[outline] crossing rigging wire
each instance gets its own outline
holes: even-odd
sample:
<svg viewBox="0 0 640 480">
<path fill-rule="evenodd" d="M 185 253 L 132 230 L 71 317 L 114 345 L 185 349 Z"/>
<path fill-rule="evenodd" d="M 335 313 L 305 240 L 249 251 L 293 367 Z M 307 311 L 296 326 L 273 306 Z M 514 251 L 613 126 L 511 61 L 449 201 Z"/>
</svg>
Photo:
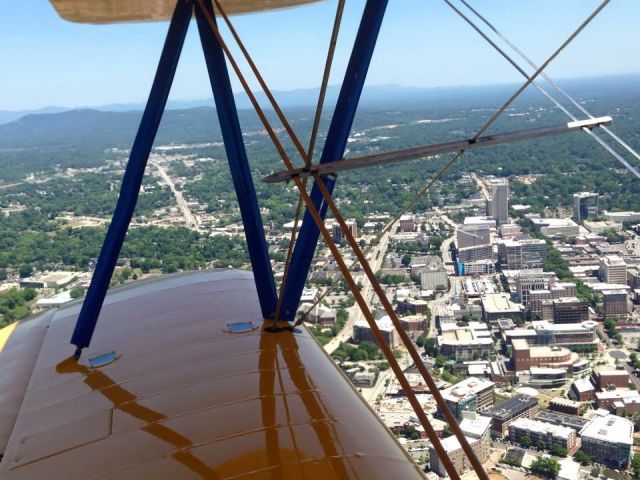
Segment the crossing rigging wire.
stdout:
<svg viewBox="0 0 640 480">
<path fill-rule="evenodd" d="M 544 70 L 557 56 L 601 11 L 610 1 L 604 0 L 540 67 L 535 67 L 535 72 L 531 77 L 521 71 L 527 80 L 494 114 L 480 129 L 473 138 L 479 138 L 527 87 L 531 84 L 535 85 L 534 80 L 539 76 L 545 75 Z M 465 150 L 461 150 L 442 166 L 430 180 L 393 218 L 384 228 L 377 237 L 378 240 L 391 230 L 401 216 L 410 211 L 418 202 L 463 154 Z M 599 137 L 586 128 L 588 133 L 615 157 L 634 173 L 634 167 L 630 165 L 614 150 Z M 339 284 L 340 279 L 331 284 L 302 316 L 301 320 L 307 317 L 310 312 Z M 559 107 L 573 119 L 576 119 L 563 107 Z M 358 262 L 354 261 L 351 266 L 355 266 Z M 489 40 L 491 44 L 495 44 Z M 495 46 L 499 51 L 499 47 Z M 506 54 L 502 53 L 507 58 Z"/>
<path fill-rule="evenodd" d="M 408 382 L 404 374 L 382 334 L 367 303 L 358 289 L 349 269 L 326 227 L 322 218 L 299 178 L 294 178 L 293 181 L 303 198 L 309 212 L 334 256 L 343 276 L 347 281 L 386 359 L 403 389 L 413 409 L 449 475 L 454 480 L 460 478 Z M 487 475 L 457 423 L 445 403 L 440 393 L 408 337 L 401 327 L 393 309 L 387 309 L 407 348 L 414 358 L 416 362 L 440 409 L 450 422 L 453 431 L 481 480 L 488 479 Z M 199 6 L 211 29 L 230 62 L 256 112 L 288 170 L 293 170 L 293 165 L 284 148 L 250 88 L 239 67 L 221 35 L 211 14 L 204 4 L 203 0 L 199 0 Z M 336 217 L 341 218 L 340 214 L 325 188 L 323 195 Z M 362 253 L 349 231 L 345 233 L 356 253 L 361 259 Z M 271 94 L 265 91 L 277 112 L 282 113 Z M 320 177 L 315 177 L 317 183 L 321 188 L 325 185 Z M 371 284 L 379 286 L 373 275 Z M 363 257 L 363 268 L 369 267 Z M 288 129 L 289 135 L 295 135 L 292 130 Z M 219 4 L 217 4 L 219 10 L 224 15 Z M 267 89 L 266 83 L 263 88 Z"/>
<path fill-rule="evenodd" d="M 339 0 L 337 7 L 335 19 L 328 51 L 324 69 L 322 81 L 317 104 L 305 165 L 307 169 L 311 166 L 324 103 L 334 56 L 335 50 L 345 4 L 345 0 Z M 285 262 L 285 266 L 281 283 L 275 315 L 275 319 L 279 320 L 282 305 L 284 289 L 288 278 L 289 267 L 295 243 L 298 227 L 302 213 L 303 199 L 299 195 L 293 226 L 289 243 Z M 308 178 L 305 178 L 303 183 L 306 190 Z"/>
<path fill-rule="evenodd" d="M 322 234 L 354 296 L 397 378 L 404 390 L 414 410 L 447 470 L 451 478 L 459 478 L 425 414 L 412 391 L 389 346 L 382 336 L 369 307 L 358 288 L 339 250 L 333 241 L 319 213 L 300 178 L 292 178 L 314 221 Z M 488 477 L 453 416 L 447 407 L 442 396 L 412 343 L 400 325 L 399 320 L 351 232 L 348 228 L 321 176 L 315 175 L 314 179 L 329 207 L 338 221 L 348 242 L 365 272 L 384 307 L 440 409 L 447 419 L 454 433 L 477 474 L 483 479 Z M 293 166 L 275 132 L 269 122 L 220 34 L 210 13 L 200 0 L 199 5 L 213 32 L 228 58 L 257 113 L 288 170 L 293 170 Z M 579 33 L 587 26 L 611 0 L 604 0 L 593 12 L 568 38 L 489 119 L 476 134 L 474 138 L 479 138 L 512 103 Z M 307 162 L 308 157 L 269 90 L 224 13 L 218 0 L 213 0 L 225 19 L 274 109 L 303 159 Z M 440 170 L 409 204 L 397 218 L 413 206 L 417 201 L 447 170 L 465 151 L 460 149 Z M 396 222 L 392 220 L 388 228 Z"/>
<path fill-rule="evenodd" d="M 459 0 L 471 11 L 492 30 L 533 69 L 537 68 L 534 62 L 516 46 L 492 24 L 474 8 L 472 8 L 466 0 Z M 584 114 L 591 118 L 594 118 L 583 106 L 572 97 L 544 72 L 540 74 L 551 86 L 568 100 Z M 608 128 L 605 127 L 601 129 L 604 131 L 621 145 L 625 149 L 637 159 L 640 160 L 640 155 L 630 146 Z"/>
<path fill-rule="evenodd" d="M 467 23 L 520 73 L 528 80 L 529 77 L 525 70 L 491 39 L 469 18 L 448 0 L 443 1 Z M 492 24 L 476 10 L 469 5 L 465 0 L 459 0 L 494 32 L 532 68 L 537 69 L 538 67 L 532 62 L 530 58 L 517 47 Z M 625 159 L 597 134 L 587 127 L 582 129 L 593 138 L 615 158 L 619 161 L 632 173 L 640 179 L 640 172 Z M 590 118 L 594 118 L 583 106 L 574 99 L 544 72 L 540 72 L 540 76 L 546 80 L 554 89 L 572 103 L 573 105 Z M 567 116 L 575 121 L 578 118 L 568 110 L 554 97 L 536 82 L 532 82 L 533 86 Z M 607 127 L 603 125 L 600 128 L 637 159 L 640 160 L 640 155 L 630 146 Z"/>
</svg>

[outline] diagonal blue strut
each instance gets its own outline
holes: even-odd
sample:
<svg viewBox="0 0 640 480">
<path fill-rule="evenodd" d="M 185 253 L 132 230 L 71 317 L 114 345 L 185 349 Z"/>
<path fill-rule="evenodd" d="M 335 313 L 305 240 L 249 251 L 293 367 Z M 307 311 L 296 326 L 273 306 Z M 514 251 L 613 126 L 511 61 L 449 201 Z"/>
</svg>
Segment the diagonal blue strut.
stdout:
<svg viewBox="0 0 640 480">
<path fill-rule="evenodd" d="M 330 126 L 320 161 L 321 164 L 336 161 L 343 158 L 357 108 L 385 12 L 388 0 L 368 0 L 361 21 Z M 319 237 L 319 230 L 310 214 L 306 211 L 294 249 L 289 267 L 288 278 L 283 293 L 281 318 L 288 321 L 294 320 Z M 318 187 L 314 184 L 310 196 L 322 218 L 326 216 L 327 206 Z M 325 176 L 322 180 L 331 194 L 335 185 L 335 177 Z"/>
<path fill-rule="evenodd" d="M 89 346 L 119 254 L 121 250 L 137 201 L 142 180 L 147 162 L 162 116 L 168 97 L 193 10 L 193 3 L 189 0 L 178 0 L 171 21 L 152 87 L 131 152 L 123 179 L 117 204 L 102 247 L 92 279 L 72 336 L 71 343 L 77 346 L 76 355 L 80 354 L 81 349 Z"/>
<path fill-rule="evenodd" d="M 227 157 L 245 230 L 245 235 L 263 318 L 268 319 L 274 317 L 277 303 L 277 294 L 260 212 L 254 184 L 247 156 L 223 49 L 212 31 L 202 10 L 196 6 L 195 10 L 197 23 L 215 102 Z M 215 23 L 215 16 L 211 0 L 205 0 L 203 3 Z"/>
</svg>

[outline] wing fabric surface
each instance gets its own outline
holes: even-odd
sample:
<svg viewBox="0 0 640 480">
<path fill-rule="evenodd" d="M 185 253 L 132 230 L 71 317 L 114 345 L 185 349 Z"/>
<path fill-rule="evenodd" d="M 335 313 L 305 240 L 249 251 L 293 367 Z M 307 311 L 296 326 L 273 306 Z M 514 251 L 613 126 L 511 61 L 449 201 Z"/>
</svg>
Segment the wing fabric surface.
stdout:
<svg viewBox="0 0 640 480">
<path fill-rule="evenodd" d="M 33 324 L 34 343 L 19 407 L 0 465 L 0 479 L 63 479 L 272 479 L 423 478 L 420 471 L 307 331 L 265 333 L 251 272 L 225 271 L 176 275 L 109 293 L 93 341 L 77 362 L 67 341 L 80 305 L 74 305 L 19 325 Z M 90 367 L 89 359 L 116 350 L 117 360 L 97 368 Z M 250 321 L 255 328 L 243 333 L 230 333 L 227 324 Z M 18 368 L 15 361 L 1 362 L 4 357 L 0 351 L 0 372 Z"/>
<path fill-rule="evenodd" d="M 170 19 L 176 4 L 176 0 L 51 0 L 51 3 L 59 15 L 66 20 L 79 23 L 86 23 L 99 24 L 129 22 L 164 21 Z M 317 2 L 319 0 L 225 0 L 221 2 L 229 14 L 247 13 L 291 7 Z"/>
</svg>

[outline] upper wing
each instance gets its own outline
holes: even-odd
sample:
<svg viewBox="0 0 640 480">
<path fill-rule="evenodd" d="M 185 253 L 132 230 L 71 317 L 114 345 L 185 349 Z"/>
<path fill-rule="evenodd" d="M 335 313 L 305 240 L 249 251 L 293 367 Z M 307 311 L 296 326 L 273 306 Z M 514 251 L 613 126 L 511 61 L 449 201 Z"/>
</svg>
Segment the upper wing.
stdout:
<svg viewBox="0 0 640 480">
<path fill-rule="evenodd" d="M 146 0 L 142 1 L 122 0 L 51 0 L 51 3 L 61 17 L 72 22 L 97 24 L 127 22 L 160 21 L 170 19 L 176 4 L 176 0 Z M 320 0 L 222 0 L 222 4 L 226 12 L 230 14 L 245 13 L 289 7 L 316 2 Z"/>
</svg>

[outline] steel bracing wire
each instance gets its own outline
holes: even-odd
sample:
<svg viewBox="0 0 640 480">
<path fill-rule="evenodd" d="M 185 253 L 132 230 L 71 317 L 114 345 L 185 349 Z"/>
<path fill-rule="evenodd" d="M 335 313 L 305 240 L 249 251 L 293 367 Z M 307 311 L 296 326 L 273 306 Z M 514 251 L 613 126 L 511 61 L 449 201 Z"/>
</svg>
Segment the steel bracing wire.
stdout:
<svg viewBox="0 0 640 480">
<path fill-rule="evenodd" d="M 475 9 L 465 0 L 459 0 L 471 11 L 514 51 L 533 69 L 537 69 L 536 64 L 522 51 L 514 44 L 491 23 Z M 562 95 L 584 114 L 593 119 L 592 114 L 571 96 L 543 71 L 541 75 L 556 91 Z M 640 155 L 629 145 L 607 127 L 601 128 L 639 161 Z"/>
<path fill-rule="evenodd" d="M 315 114 L 307 154 L 305 161 L 305 169 L 311 166 L 324 103 L 332 66 L 338 36 L 345 4 L 345 0 L 339 0 L 338 3 L 326 60 Z M 303 205 L 302 197 L 299 196 L 293 226 L 287 251 L 283 276 L 280 287 L 275 317 L 278 321 L 281 311 L 284 291 L 288 277 L 289 269 L 294 247 Z M 307 186 L 307 178 L 303 182 L 306 189 Z"/>
<path fill-rule="evenodd" d="M 362 252 L 343 219 L 321 177 L 315 176 L 315 180 L 321 191 L 324 199 L 340 224 L 347 239 L 407 348 L 434 397 L 450 424 L 453 431 L 478 475 L 483 479 L 488 477 L 449 410 L 429 373 L 424 366 L 418 353 L 402 328 L 397 317 L 375 277 Z M 356 285 L 347 265 L 324 224 L 323 220 L 306 190 L 300 178 L 292 178 L 316 224 L 333 254 L 361 309 L 398 379 L 403 387 L 407 384 L 406 392 L 415 412 L 430 438 L 434 434 L 433 429 L 411 390 L 403 373 L 392 354 L 389 346 L 381 335 L 370 309 Z M 288 170 L 293 170 L 293 166 L 279 140 L 220 35 L 214 21 L 200 2 L 200 6 L 216 36 L 238 76 L 257 113 Z M 486 131 L 493 123 L 531 83 L 542 71 L 597 15 L 610 1 L 605 0 L 536 71 L 491 117 L 476 134 L 476 138 Z M 435 436 L 432 441 L 451 478 L 459 478 L 439 440 Z M 461 150 L 437 174 L 428 185 L 432 185 L 465 151 Z M 286 119 L 280 118 L 295 145 L 299 144 L 293 131 L 287 127 Z M 277 104 L 269 93 L 268 96 L 275 108 Z M 276 108 L 277 115 L 282 116 L 280 109 Z"/>
<path fill-rule="evenodd" d="M 399 219 L 403 215 L 409 211 L 432 187 L 457 160 L 463 152 L 459 152 L 440 169 L 436 174 L 400 212 L 389 222 L 378 236 L 378 239 L 388 232 Z M 585 129 L 596 141 L 602 145 L 605 149 L 634 173 L 636 173 L 635 168 L 632 166 L 591 130 Z M 301 317 L 303 320 L 340 282 L 339 280 L 331 284 L 328 288 L 312 305 Z M 566 114 L 575 121 L 576 118 L 566 108 L 557 102 L 545 91 L 536 84 L 532 82 L 545 96 L 555 103 Z M 508 55 L 501 51 L 497 45 L 489 39 L 486 40 L 506 57 L 529 81 L 529 76 L 516 64 L 509 59 Z M 580 30 L 597 15 L 608 2 L 603 2 L 594 13 L 591 17 L 586 20 L 584 24 L 579 27 Z M 536 67 L 536 71 L 548 81 L 548 77 L 540 68 Z M 610 135 L 617 139 L 617 136 L 607 128 Z M 620 140 L 625 148 L 630 149 L 625 143 Z M 480 131 L 483 132 L 488 126 L 485 125 L 485 128 Z M 358 263 L 353 262 L 352 267 Z M 561 48 L 566 47 L 566 42 Z M 573 35 L 568 41 L 572 40 Z M 546 64 L 550 63 L 547 60 Z M 605 127 L 599 127 L 604 129 Z"/>
<path fill-rule="evenodd" d="M 521 74 L 528 80 L 529 77 L 525 70 L 491 39 L 470 19 L 462 12 L 452 4 L 450 0 L 443 1 L 468 24 Z M 537 69 L 538 67 L 519 49 L 511 42 L 478 12 L 474 9 L 464 0 L 459 0 L 493 31 L 532 68 Z M 588 134 L 637 177 L 640 178 L 640 172 L 626 160 L 598 135 L 589 128 L 583 128 L 583 131 Z M 545 73 L 541 71 L 540 76 L 546 80 L 553 88 L 570 101 L 573 105 L 590 118 L 594 118 L 589 112 L 565 91 Z M 532 85 L 566 115 L 574 121 L 578 118 L 567 109 L 554 97 L 536 82 L 532 82 Z M 640 160 L 640 155 L 631 147 L 614 133 L 606 126 L 602 125 L 600 128 L 631 154 Z"/>
<path fill-rule="evenodd" d="M 387 152 L 355 157 L 344 160 L 314 165 L 307 168 L 298 168 L 293 171 L 281 171 L 273 173 L 263 178 L 265 183 L 289 182 L 293 175 L 305 179 L 310 176 L 335 174 L 346 171 L 413 160 L 443 154 L 454 153 L 460 150 L 471 150 L 520 141 L 567 133 L 579 130 L 592 129 L 612 123 L 612 117 L 605 116 L 541 127 L 486 135 L 473 139 L 458 140 Z"/>
<path fill-rule="evenodd" d="M 600 12 L 609 2 L 609 0 L 604 0 L 591 14 L 565 41 L 544 63 L 541 67 L 536 68 L 535 73 L 530 77 L 525 73 L 527 80 L 511 97 L 482 127 L 473 138 L 477 138 L 491 126 L 501 113 L 503 113 L 511 104 L 533 81 L 537 77 L 543 73 L 543 70 Z M 463 154 L 465 150 L 461 150 L 443 165 L 431 179 L 393 218 L 380 233 L 377 238 L 382 238 L 402 216 L 412 209 L 415 205 L 433 186 Z M 627 167 L 633 169 L 623 158 L 596 135 L 587 129 L 588 133 L 592 134 L 595 140 L 599 143 Z M 320 303 L 322 299 L 340 283 L 340 281 L 336 281 L 319 297 L 305 313 L 302 318 L 306 317 L 316 305 Z M 352 267 L 358 263 L 353 262 Z M 567 110 L 562 107 L 563 111 Z"/>
<path fill-rule="evenodd" d="M 306 205 L 308 210 L 335 258 L 345 279 L 348 283 L 389 364 L 405 392 L 409 401 L 451 478 L 456 479 L 460 478 L 420 404 L 417 399 L 392 352 L 390 347 L 382 335 L 372 313 L 357 286 L 339 250 L 334 242 L 310 196 L 304 187 L 301 179 L 295 177 L 293 181 L 298 189 Z M 223 49 L 255 110 L 288 170 L 293 170 L 293 165 L 284 148 L 250 88 L 236 61 L 231 54 L 211 15 L 200 0 L 199 5 L 212 31 Z M 470 461 L 481 479 L 489 479 L 485 472 L 441 396 L 435 387 L 434 397 L 444 414 L 451 416 L 451 427 Z M 330 197 L 326 198 L 327 191 L 323 181 L 317 176 L 316 181 L 324 188 L 323 195 L 329 202 L 336 217 L 341 217 Z M 404 333 L 394 312 L 390 308 L 390 315 L 401 335 Z M 426 383 L 436 385 L 427 370 L 421 364 Z M 421 363 L 421 359 L 409 339 L 405 345 L 409 351 L 413 351 Z M 360 257 L 363 253 L 355 243 L 355 252 Z M 346 238 L 352 238 L 349 231 Z M 377 285 L 377 280 L 373 277 L 373 281 Z"/>
</svg>

